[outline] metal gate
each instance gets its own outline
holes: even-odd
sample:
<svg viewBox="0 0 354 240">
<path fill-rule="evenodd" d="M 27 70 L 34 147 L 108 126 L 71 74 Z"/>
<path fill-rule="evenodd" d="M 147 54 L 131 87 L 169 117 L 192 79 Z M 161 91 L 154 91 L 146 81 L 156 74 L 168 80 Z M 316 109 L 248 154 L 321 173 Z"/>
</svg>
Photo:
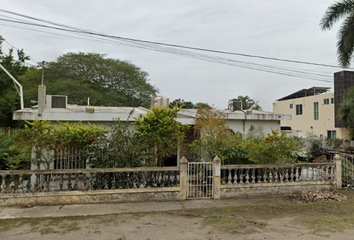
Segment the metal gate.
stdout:
<svg viewBox="0 0 354 240">
<path fill-rule="evenodd" d="M 342 160 L 342 185 L 345 187 L 349 187 L 353 188 L 354 186 L 354 159 L 353 155 L 345 154 L 341 154 Z"/>
<path fill-rule="evenodd" d="M 213 198 L 213 162 L 191 162 L 193 163 L 188 163 L 187 174 L 188 172 L 187 191 L 187 199 L 206 199 Z"/>
</svg>

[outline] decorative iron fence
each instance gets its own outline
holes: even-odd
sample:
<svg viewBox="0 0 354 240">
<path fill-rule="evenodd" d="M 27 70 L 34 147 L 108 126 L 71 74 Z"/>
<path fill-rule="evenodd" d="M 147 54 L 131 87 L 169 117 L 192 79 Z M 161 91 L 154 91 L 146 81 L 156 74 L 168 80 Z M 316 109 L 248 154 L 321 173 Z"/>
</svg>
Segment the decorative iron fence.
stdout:
<svg viewBox="0 0 354 240">
<path fill-rule="evenodd" d="M 187 189 L 187 199 L 198 199 L 213 198 L 213 162 L 191 162 L 193 163 L 188 163 L 187 174 L 188 172 Z"/>
<path fill-rule="evenodd" d="M 353 188 L 354 186 L 354 155 L 350 154 L 348 154 L 340 153 L 339 155 L 341 156 L 342 162 L 342 185 L 345 187 L 349 187 Z"/>
</svg>

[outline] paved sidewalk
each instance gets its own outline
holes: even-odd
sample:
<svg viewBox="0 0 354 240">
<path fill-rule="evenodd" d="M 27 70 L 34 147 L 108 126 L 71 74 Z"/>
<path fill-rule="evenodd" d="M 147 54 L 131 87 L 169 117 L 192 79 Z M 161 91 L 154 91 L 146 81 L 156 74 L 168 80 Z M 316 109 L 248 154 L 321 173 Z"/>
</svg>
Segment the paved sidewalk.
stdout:
<svg viewBox="0 0 354 240">
<path fill-rule="evenodd" d="M 260 204 L 270 204 L 285 203 L 284 199 L 280 198 L 262 198 L 260 199 L 237 199 L 215 200 L 199 200 L 177 201 L 155 202 L 122 203 L 96 204 L 81 204 L 65 205 L 43 206 L 24 207 L 18 206 L 0 206 L 0 219 L 32 218 L 49 217 L 81 216 L 104 215 L 143 212 L 160 212 L 186 209 L 201 208 L 208 208 L 232 206 L 236 206 Z"/>
</svg>

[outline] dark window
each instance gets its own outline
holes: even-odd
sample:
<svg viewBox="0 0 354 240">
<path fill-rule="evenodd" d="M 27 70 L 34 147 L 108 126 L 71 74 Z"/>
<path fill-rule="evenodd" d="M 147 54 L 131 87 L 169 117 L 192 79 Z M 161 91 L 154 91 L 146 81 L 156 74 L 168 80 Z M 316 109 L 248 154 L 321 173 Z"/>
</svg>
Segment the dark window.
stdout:
<svg viewBox="0 0 354 240">
<path fill-rule="evenodd" d="M 327 138 L 336 138 L 336 131 L 330 130 L 328 131 L 327 132 Z"/>
<path fill-rule="evenodd" d="M 298 104 L 300 105 L 296 105 L 296 115 L 302 115 L 303 114 L 302 105 L 303 104 Z"/>
<path fill-rule="evenodd" d="M 329 99 L 324 99 L 324 105 L 328 105 L 329 103 Z"/>
<path fill-rule="evenodd" d="M 331 104 L 334 104 L 334 98 L 331 98 Z"/>
<path fill-rule="evenodd" d="M 290 107 L 290 109 L 293 109 L 293 104 L 291 102 Z"/>
<path fill-rule="evenodd" d="M 319 120 L 319 104 L 320 103 L 316 102 L 314 104 L 314 120 Z"/>
</svg>

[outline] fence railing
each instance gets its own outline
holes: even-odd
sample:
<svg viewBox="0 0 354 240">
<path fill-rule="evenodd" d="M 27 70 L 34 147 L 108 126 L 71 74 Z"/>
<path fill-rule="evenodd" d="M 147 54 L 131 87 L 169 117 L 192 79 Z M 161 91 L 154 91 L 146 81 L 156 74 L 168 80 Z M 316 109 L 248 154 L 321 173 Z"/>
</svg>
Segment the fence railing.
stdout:
<svg viewBox="0 0 354 240">
<path fill-rule="evenodd" d="M 317 164 L 306 164 L 286 165 L 282 166 L 276 165 L 230 165 L 221 167 L 221 184 L 224 185 L 250 184 L 269 183 L 299 182 L 300 181 L 333 181 L 334 175 L 335 163 L 321 163 Z"/>
<path fill-rule="evenodd" d="M 180 168 L 166 167 L 164 168 L 123 168 L 117 169 L 113 168 L 101 169 L 73 169 L 51 170 L 36 170 L 14 171 L 0 171 L 0 194 L 15 193 L 56 192 L 65 191 L 78 191 L 120 189 L 133 189 L 156 188 L 179 186 L 179 178 Z"/>
<path fill-rule="evenodd" d="M 221 160 L 216 157 L 207 169 L 203 167 L 199 168 L 193 165 L 192 171 L 188 171 L 188 161 L 183 157 L 180 161 L 179 167 L 105 168 L 81 169 L 28 170 L 20 170 L 0 171 L 0 199 L 9 203 L 25 201 L 40 201 L 43 196 L 52 199 L 63 197 L 57 201 L 65 202 L 68 195 L 73 196 L 72 201 L 79 201 L 96 202 L 107 200 L 145 201 L 151 199 L 161 199 L 182 200 L 200 198 L 206 196 L 217 199 L 235 196 L 242 194 L 272 193 L 313 189 L 342 188 L 341 159 L 337 154 L 333 163 L 318 163 L 283 165 L 221 165 Z M 238 191 L 244 186 L 247 191 Z M 191 195 L 193 191 L 198 194 Z"/>
</svg>

